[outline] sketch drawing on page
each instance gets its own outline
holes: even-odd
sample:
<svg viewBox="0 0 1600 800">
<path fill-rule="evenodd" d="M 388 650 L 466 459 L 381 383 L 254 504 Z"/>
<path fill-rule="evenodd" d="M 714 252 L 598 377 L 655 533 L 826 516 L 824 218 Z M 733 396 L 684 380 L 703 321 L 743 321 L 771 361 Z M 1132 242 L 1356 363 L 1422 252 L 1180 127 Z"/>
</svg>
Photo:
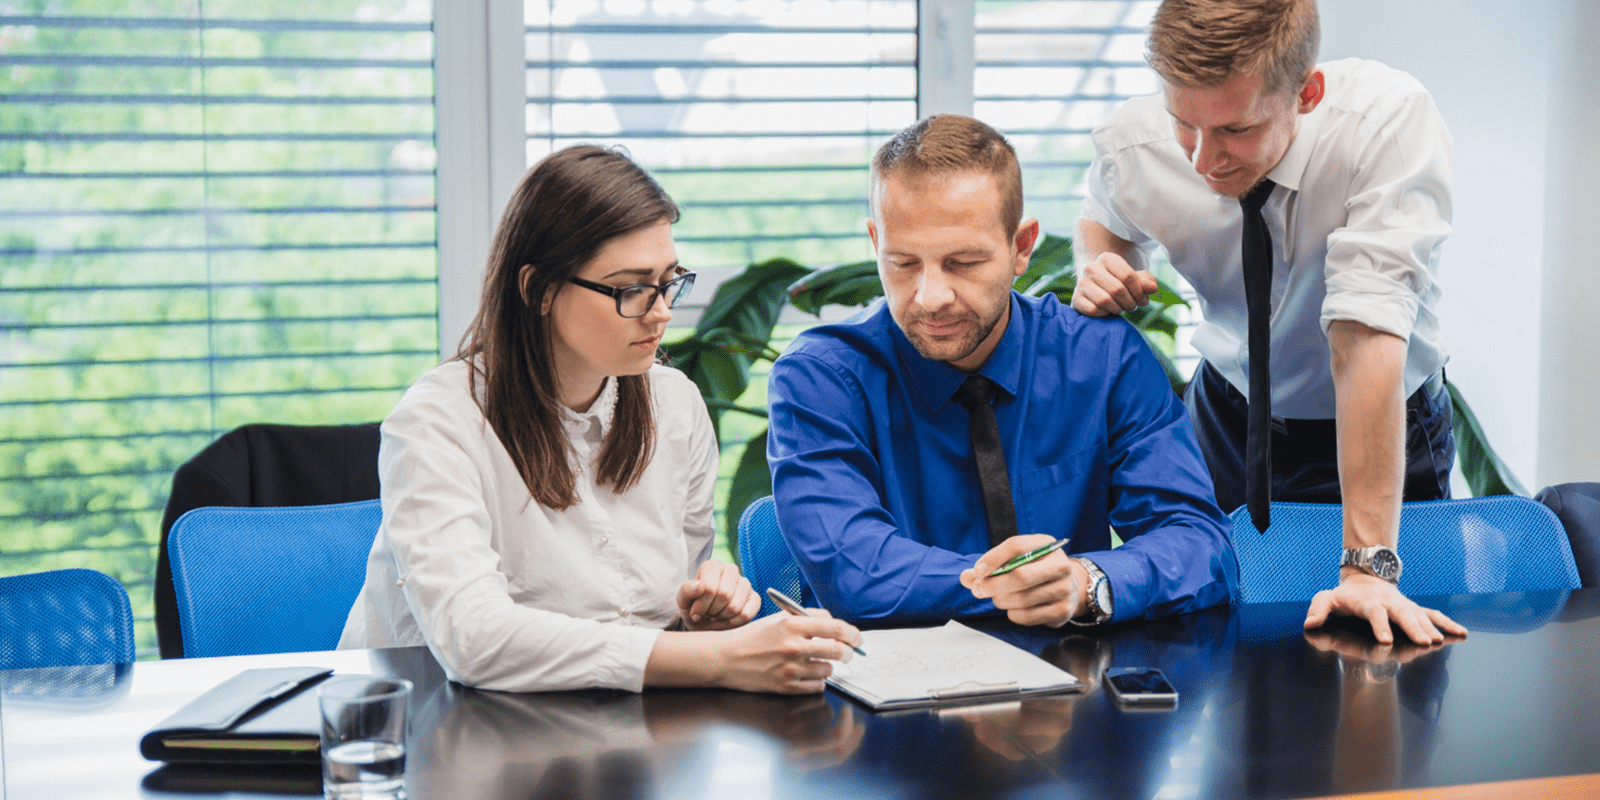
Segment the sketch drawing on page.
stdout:
<svg viewBox="0 0 1600 800">
<path fill-rule="evenodd" d="M 869 659 L 863 659 L 851 673 L 857 676 L 885 676 L 898 677 L 918 675 L 942 675 L 977 667 L 984 660 L 986 653 L 982 650 L 954 651 L 945 650 L 919 653 L 896 652 Z"/>
</svg>

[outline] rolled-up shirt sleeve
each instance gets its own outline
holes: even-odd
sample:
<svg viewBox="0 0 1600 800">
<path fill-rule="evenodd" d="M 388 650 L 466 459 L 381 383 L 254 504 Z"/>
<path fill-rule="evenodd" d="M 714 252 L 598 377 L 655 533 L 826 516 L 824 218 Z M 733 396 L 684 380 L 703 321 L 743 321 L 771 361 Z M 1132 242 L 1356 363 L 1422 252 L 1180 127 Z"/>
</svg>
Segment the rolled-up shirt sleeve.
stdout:
<svg viewBox="0 0 1600 800">
<path fill-rule="evenodd" d="M 1085 197 L 1080 210 L 1080 218 L 1097 223 L 1122 239 L 1141 247 L 1148 247 L 1149 237 L 1142 232 L 1118 210 L 1116 203 L 1117 194 L 1115 183 L 1118 169 L 1113 156 L 1097 136 L 1095 140 L 1096 153 L 1085 176 Z"/>
<path fill-rule="evenodd" d="M 1363 121 L 1362 129 L 1369 134 L 1359 153 L 1346 203 L 1347 223 L 1329 234 L 1325 272 L 1327 288 L 1320 319 L 1324 333 L 1334 320 L 1353 321 L 1408 340 L 1418 316 L 1422 295 L 1430 289 L 1436 277 L 1438 245 L 1451 233 L 1452 141 L 1431 97 L 1421 90 L 1399 97 L 1392 107 Z"/>
</svg>

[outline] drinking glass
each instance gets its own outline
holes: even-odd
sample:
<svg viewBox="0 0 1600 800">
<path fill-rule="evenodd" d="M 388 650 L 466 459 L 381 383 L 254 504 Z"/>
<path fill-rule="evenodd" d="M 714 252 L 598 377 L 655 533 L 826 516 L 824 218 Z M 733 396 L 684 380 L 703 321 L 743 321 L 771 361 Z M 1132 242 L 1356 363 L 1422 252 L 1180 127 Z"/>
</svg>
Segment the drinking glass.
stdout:
<svg viewBox="0 0 1600 800">
<path fill-rule="evenodd" d="M 403 679 L 366 675 L 336 676 L 319 685 L 318 692 L 321 715 L 321 737 L 324 795 L 329 800 L 361 800 L 401 797 L 404 782 L 406 711 L 413 684 Z"/>
</svg>

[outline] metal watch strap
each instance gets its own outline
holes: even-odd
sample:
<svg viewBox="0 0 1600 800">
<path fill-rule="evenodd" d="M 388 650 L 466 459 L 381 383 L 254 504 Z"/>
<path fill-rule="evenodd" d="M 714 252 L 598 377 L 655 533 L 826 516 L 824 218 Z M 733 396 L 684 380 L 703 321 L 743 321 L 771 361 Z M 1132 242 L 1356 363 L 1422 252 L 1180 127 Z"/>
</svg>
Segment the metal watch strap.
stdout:
<svg viewBox="0 0 1600 800">
<path fill-rule="evenodd" d="M 1109 607 L 1102 607 L 1099 599 L 1099 595 L 1102 585 L 1109 586 L 1109 580 L 1103 571 L 1091 559 L 1075 555 L 1072 559 L 1084 566 L 1089 576 L 1089 584 L 1087 588 L 1087 595 L 1091 616 L 1087 621 L 1076 618 L 1068 620 L 1075 625 L 1084 626 L 1101 624 L 1108 621 L 1111 617 L 1113 609 Z"/>
<path fill-rule="evenodd" d="M 1339 567 L 1352 566 L 1396 585 L 1403 570 L 1403 564 L 1393 549 L 1383 545 L 1375 545 L 1361 548 L 1348 548 L 1343 550 L 1339 563 Z M 1389 574 L 1391 564 L 1381 562 L 1392 562 L 1392 574 Z"/>
</svg>

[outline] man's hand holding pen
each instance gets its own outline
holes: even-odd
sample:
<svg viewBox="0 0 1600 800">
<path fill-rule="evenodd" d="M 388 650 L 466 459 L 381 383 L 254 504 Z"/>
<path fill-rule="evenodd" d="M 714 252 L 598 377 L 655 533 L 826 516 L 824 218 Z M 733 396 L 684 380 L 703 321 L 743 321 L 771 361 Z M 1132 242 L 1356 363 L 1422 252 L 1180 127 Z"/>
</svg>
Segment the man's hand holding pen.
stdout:
<svg viewBox="0 0 1600 800">
<path fill-rule="evenodd" d="M 959 581 L 977 597 L 991 599 L 997 607 L 1006 611 L 1009 619 L 1019 624 L 1059 627 L 1088 609 L 1087 588 L 1089 584 L 1087 569 L 1064 553 L 1061 546 L 1065 544 L 1043 534 L 1028 534 L 1011 537 L 980 557 L 974 567 L 962 572 Z M 1021 561 L 1033 552 L 1053 546 L 1056 548 L 1002 572 L 1011 561 Z"/>
</svg>

